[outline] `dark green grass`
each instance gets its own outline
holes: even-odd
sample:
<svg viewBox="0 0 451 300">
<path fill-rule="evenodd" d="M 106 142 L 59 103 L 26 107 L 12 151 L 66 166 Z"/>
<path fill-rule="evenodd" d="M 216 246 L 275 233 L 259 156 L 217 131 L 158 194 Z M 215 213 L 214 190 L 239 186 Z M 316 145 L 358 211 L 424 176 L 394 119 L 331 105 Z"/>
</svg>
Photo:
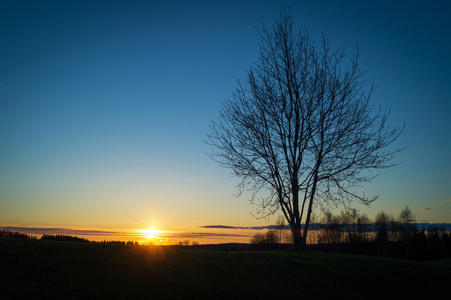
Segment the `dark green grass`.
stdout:
<svg viewBox="0 0 451 300">
<path fill-rule="evenodd" d="M 157 247 L 109 245 L 12 239 L 0 239 L 0 299 L 198 299 L 291 299 L 301 296 L 305 299 L 414 299 L 424 298 L 445 299 L 449 296 L 449 281 L 451 277 L 451 259 L 432 262 L 413 262 L 352 255 L 336 255 L 311 252 L 303 253 L 287 251 L 261 252 L 217 252 L 195 251 Z"/>
</svg>

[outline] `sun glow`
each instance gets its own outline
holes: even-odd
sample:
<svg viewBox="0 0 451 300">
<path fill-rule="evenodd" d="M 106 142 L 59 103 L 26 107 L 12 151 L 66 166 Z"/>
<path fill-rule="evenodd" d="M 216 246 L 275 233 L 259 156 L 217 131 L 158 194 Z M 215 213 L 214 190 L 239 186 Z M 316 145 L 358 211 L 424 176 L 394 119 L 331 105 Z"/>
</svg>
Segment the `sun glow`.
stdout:
<svg viewBox="0 0 451 300">
<path fill-rule="evenodd" d="M 149 239 L 155 239 L 159 238 L 160 233 L 161 235 L 161 230 L 153 229 L 154 228 L 150 229 L 145 229 L 141 230 L 143 234 L 143 236 Z"/>
</svg>

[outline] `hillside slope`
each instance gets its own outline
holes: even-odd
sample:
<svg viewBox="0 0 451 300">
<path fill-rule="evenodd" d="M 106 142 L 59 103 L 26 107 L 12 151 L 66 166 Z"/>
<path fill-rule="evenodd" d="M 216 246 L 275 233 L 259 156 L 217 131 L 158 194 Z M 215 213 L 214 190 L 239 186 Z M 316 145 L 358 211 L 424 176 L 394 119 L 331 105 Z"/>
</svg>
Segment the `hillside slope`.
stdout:
<svg viewBox="0 0 451 300">
<path fill-rule="evenodd" d="M 159 247 L 110 245 L 11 239 L 0 239 L 0 299 L 105 299 L 141 298 L 146 299 L 287 299 L 304 296 L 308 299 L 355 299 L 359 298 L 374 299 L 399 299 L 442 298 L 448 295 L 448 284 L 451 277 L 451 260 L 431 262 L 412 262 L 351 255 L 338 255 L 310 252 L 305 253 L 286 251 L 256 252 L 249 251 L 235 252 L 195 251 Z"/>
</svg>

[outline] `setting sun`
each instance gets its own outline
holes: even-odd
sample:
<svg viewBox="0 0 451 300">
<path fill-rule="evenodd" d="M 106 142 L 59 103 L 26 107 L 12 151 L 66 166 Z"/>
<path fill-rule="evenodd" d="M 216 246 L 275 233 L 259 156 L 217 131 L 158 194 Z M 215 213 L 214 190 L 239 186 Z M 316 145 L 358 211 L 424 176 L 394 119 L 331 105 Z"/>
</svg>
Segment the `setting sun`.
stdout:
<svg viewBox="0 0 451 300">
<path fill-rule="evenodd" d="M 144 229 L 142 230 L 143 236 L 147 238 L 152 239 L 158 238 L 160 233 L 161 233 L 161 230 L 151 229 Z"/>
</svg>

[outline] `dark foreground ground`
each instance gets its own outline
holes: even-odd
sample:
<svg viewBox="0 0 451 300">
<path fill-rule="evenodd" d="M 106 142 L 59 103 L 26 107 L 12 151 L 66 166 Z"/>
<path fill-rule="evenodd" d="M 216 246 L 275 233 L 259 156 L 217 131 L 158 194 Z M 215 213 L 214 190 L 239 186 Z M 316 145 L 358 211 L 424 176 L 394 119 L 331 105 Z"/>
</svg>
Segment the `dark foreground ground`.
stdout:
<svg viewBox="0 0 451 300">
<path fill-rule="evenodd" d="M 288 251 L 254 252 L 250 251 L 227 252 L 213 251 L 198 251 L 158 247 L 90 244 L 2 238 L 0 242 L 0 299 L 292 299 L 296 297 L 306 299 L 447 299 L 450 294 L 451 259 L 432 262 L 414 262 L 353 255 L 339 255 L 311 252 L 304 253 Z"/>
</svg>

